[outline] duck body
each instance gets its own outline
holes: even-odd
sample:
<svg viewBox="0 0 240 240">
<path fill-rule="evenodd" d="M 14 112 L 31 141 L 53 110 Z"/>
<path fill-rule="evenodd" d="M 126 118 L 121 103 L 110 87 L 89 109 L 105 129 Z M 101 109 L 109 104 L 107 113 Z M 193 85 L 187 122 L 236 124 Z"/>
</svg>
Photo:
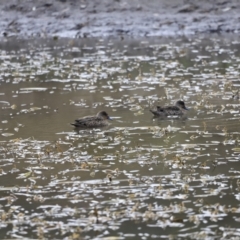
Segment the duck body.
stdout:
<svg viewBox="0 0 240 240">
<path fill-rule="evenodd" d="M 74 127 L 81 128 L 96 128 L 103 127 L 109 125 L 109 124 L 108 120 L 112 120 L 109 116 L 105 111 L 101 111 L 95 116 L 88 116 L 81 118 L 75 120 L 75 123 L 71 123 Z"/>
<path fill-rule="evenodd" d="M 188 111 L 189 109 L 184 105 L 186 104 L 182 101 L 180 100 L 176 102 L 175 106 L 164 106 L 166 107 L 157 106 L 156 110 L 150 110 L 150 112 L 152 112 L 155 117 L 159 117 L 176 116 L 181 116 L 185 114 L 187 109 Z"/>
</svg>

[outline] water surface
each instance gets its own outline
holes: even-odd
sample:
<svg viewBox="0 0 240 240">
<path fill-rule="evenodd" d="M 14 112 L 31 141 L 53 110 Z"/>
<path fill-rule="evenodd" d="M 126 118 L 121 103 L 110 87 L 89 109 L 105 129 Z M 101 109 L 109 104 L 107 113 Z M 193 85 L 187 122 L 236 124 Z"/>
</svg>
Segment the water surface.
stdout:
<svg viewBox="0 0 240 240">
<path fill-rule="evenodd" d="M 99 239 L 157 239 L 174 238 L 181 239 L 230 238 L 239 236 L 239 192 L 240 188 L 239 141 L 239 43 L 234 39 L 221 39 L 217 37 L 210 40 L 195 37 L 194 39 L 144 39 L 140 41 L 128 40 L 73 40 L 63 39 L 56 41 L 51 40 L 15 41 L 1 42 L 0 47 L 0 102 L 1 112 L 0 143 L 1 219 L 0 238 Z M 103 109 L 114 119 L 108 127 L 102 129 L 74 130 L 70 124 L 78 117 L 95 114 Z M 149 109 L 158 106 L 173 104 L 181 98 L 190 109 L 186 117 L 181 118 L 153 119 Z"/>
</svg>

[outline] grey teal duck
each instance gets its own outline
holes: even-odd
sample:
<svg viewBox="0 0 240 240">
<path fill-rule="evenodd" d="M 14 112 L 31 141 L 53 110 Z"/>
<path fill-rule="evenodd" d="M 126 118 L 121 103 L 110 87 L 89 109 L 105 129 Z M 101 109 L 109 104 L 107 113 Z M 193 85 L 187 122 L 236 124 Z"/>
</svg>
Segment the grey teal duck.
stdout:
<svg viewBox="0 0 240 240">
<path fill-rule="evenodd" d="M 164 106 L 166 107 L 157 106 L 156 110 L 150 110 L 150 112 L 152 112 L 155 117 L 159 117 L 174 116 L 180 116 L 185 114 L 187 109 L 188 110 L 189 110 L 185 105 L 184 101 L 179 100 L 179 101 L 176 102 L 175 106 Z"/>
<path fill-rule="evenodd" d="M 81 118 L 75 120 L 75 123 L 72 123 L 70 124 L 76 127 L 83 128 L 94 128 L 103 127 L 109 125 L 109 124 L 108 120 L 112 120 L 109 116 L 105 111 L 99 111 L 96 116 L 88 116 Z"/>
</svg>

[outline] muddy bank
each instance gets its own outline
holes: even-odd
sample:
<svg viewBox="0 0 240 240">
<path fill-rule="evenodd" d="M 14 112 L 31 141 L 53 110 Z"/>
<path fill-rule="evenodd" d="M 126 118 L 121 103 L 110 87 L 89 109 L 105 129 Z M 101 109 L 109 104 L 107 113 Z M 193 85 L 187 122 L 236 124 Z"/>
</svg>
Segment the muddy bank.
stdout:
<svg viewBox="0 0 240 240">
<path fill-rule="evenodd" d="M 117 0 L 113 1 L 109 0 L 93 0 L 89 1 L 79 0 L 30 0 L 26 1 L 10 0 L 2 0 L 0 8 L 0 32 L 2 36 L 17 36 L 23 38 L 34 36 L 85 37 L 90 37 L 129 36 L 135 37 L 150 36 L 162 36 L 183 35 L 205 33 L 238 33 L 240 28 L 239 26 L 240 12 L 240 2 L 236 0 L 229 1 L 221 0 L 217 1 L 213 0 L 203 0 L 199 1 L 193 0 L 189 1 L 185 0 L 153 0 L 149 1 L 143 0 L 133 0 L 129 1 Z"/>
</svg>

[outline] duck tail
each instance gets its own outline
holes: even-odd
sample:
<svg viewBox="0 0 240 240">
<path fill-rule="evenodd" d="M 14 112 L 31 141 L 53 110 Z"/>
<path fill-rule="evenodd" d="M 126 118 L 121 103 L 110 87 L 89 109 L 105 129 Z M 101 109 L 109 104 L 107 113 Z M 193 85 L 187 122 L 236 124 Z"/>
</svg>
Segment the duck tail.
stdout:
<svg viewBox="0 0 240 240">
<path fill-rule="evenodd" d="M 149 111 L 154 115 L 156 116 L 157 114 L 155 113 L 157 112 L 151 109 Z"/>
</svg>

